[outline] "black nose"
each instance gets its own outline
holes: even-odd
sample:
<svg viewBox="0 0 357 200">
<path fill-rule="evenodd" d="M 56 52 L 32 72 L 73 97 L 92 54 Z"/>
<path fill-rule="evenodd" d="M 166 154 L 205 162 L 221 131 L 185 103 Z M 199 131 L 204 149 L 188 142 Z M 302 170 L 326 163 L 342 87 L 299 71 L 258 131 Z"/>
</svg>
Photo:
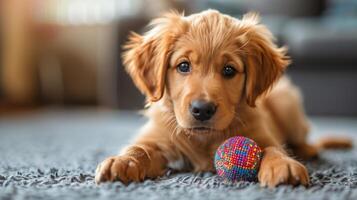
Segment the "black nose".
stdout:
<svg viewBox="0 0 357 200">
<path fill-rule="evenodd" d="M 216 110 L 216 106 L 212 102 L 208 102 L 203 100 L 196 100 L 192 102 L 191 101 L 190 110 L 191 114 L 195 117 L 194 118 L 200 121 L 205 121 L 210 119 L 215 114 Z"/>
</svg>

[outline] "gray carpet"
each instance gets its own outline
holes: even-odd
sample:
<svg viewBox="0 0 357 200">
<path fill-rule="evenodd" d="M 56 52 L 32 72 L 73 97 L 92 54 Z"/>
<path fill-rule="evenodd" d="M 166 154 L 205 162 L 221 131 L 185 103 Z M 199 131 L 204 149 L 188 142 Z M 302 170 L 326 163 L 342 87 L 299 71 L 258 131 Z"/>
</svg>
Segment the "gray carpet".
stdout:
<svg viewBox="0 0 357 200">
<path fill-rule="evenodd" d="M 236 184 L 225 184 L 216 176 L 210 173 L 194 174 L 177 174 L 169 173 L 165 176 L 154 180 L 148 180 L 142 183 L 125 186 L 120 183 L 106 184 L 96 186 L 93 181 L 96 164 L 109 155 L 115 154 L 120 147 L 128 143 L 138 128 L 146 120 L 142 118 L 127 112 L 121 112 L 65 111 L 52 111 L 41 111 L 23 116 L 1 116 L 0 121 L 0 199 L 145 199 L 149 200 L 154 199 L 285 199 L 357 199 L 357 150 L 345 151 L 327 151 L 322 154 L 320 160 L 306 163 L 311 177 L 311 186 L 307 189 L 300 187 L 281 186 L 273 190 L 262 188 L 256 183 L 241 182 Z M 350 135 L 357 141 L 357 119 L 327 118 L 313 118 L 313 133 L 311 138 L 317 138 L 323 133 L 330 133 Z"/>
</svg>

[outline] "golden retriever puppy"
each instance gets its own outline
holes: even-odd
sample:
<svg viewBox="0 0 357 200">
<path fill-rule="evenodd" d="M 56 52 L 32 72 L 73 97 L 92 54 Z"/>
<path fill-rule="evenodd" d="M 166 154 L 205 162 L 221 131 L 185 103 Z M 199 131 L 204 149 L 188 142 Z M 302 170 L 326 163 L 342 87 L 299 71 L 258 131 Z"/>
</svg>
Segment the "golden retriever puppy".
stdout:
<svg viewBox="0 0 357 200">
<path fill-rule="evenodd" d="M 144 35 L 132 34 L 123 54 L 125 66 L 137 87 L 147 96 L 148 108 L 146 112 L 149 120 L 142 128 L 134 143 L 123 150 L 119 155 L 107 158 L 96 168 L 96 183 L 119 180 L 125 183 L 162 176 L 168 168 L 180 170 L 205 171 L 214 171 L 213 157 L 216 149 L 227 138 L 237 135 L 242 135 L 255 140 L 264 152 L 258 176 L 258 180 L 262 186 L 274 187 L 280 184 L 309 185 L 309 175 L 304 165 L 288 155 L 284 148 L 288 146 L 300 157 L 309 158 L 317 155 L 317 149 L 305 142 L 309 126 L 302 107 L 298 89 L 285 77 L 280 78 L 284 70 L 290 62 L 285 50 L 276 46 L 271 32 L 263 25 L 259 23 L 259 18 L 256 14 L 248 13 L 241 19 L 236 19 L 213 10 L 208 10 L 197 14 L 186 16 L 173 12 L 151 22 L 152 29 Z"/>
</svg>

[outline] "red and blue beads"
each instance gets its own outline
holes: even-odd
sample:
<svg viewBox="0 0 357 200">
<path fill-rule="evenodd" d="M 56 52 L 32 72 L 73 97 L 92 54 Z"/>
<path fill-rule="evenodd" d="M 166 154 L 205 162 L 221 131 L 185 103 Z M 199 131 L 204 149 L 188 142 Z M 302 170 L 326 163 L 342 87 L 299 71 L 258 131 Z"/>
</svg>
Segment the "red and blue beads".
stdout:
<svg viewBox="0 0 357 200">
<path fill-rule="evenodd" d="M 260 161 L 262 157 L 262 152 L 259 146 L 252 140 L 248 138 L 240 136 L 236 136 L 226 140 L 223 144 L 220 145 L 216 152 L 215 157 L 215 166 L 217 174 L 222 177 L 226 180 L 231 181 L 255 181 L 257 178 L 257 174 L 259 169 Z"/>
</svg>

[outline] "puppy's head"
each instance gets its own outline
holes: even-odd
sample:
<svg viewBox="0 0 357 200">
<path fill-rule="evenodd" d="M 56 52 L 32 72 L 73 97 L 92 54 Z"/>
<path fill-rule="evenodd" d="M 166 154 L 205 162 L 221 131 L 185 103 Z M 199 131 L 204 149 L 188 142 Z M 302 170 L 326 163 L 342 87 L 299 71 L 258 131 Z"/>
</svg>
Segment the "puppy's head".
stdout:
<svg viewBox="0 0 357 200">
<path fill-rule="evenodd" d="M 161 18 L 154 20 L 151 24 L 153 28 L 142 36 L 133 33 L 129 42 L 125 47 L 124 60 L 127 70 L 138 88 L 146 95 L 149 102 L 156 102 L 163 98 L 171 102 L 177 123 L 182 128 L 197 130 L 223 130 L 227 128 L 235 117 L 237 106 L 243 102 L 253 107 L 257 98 L 266 92 L 283 71 L 289 62 L 284 50 L 274 45 L 271 32 L 264 26 L 260 24 L 256 14 L 247 14 L 240 20 L 228 16 L 212 10 L 208 10 L 200 13 L 185 17 L 177 13 L 170 13 Z"/>
</svg>

